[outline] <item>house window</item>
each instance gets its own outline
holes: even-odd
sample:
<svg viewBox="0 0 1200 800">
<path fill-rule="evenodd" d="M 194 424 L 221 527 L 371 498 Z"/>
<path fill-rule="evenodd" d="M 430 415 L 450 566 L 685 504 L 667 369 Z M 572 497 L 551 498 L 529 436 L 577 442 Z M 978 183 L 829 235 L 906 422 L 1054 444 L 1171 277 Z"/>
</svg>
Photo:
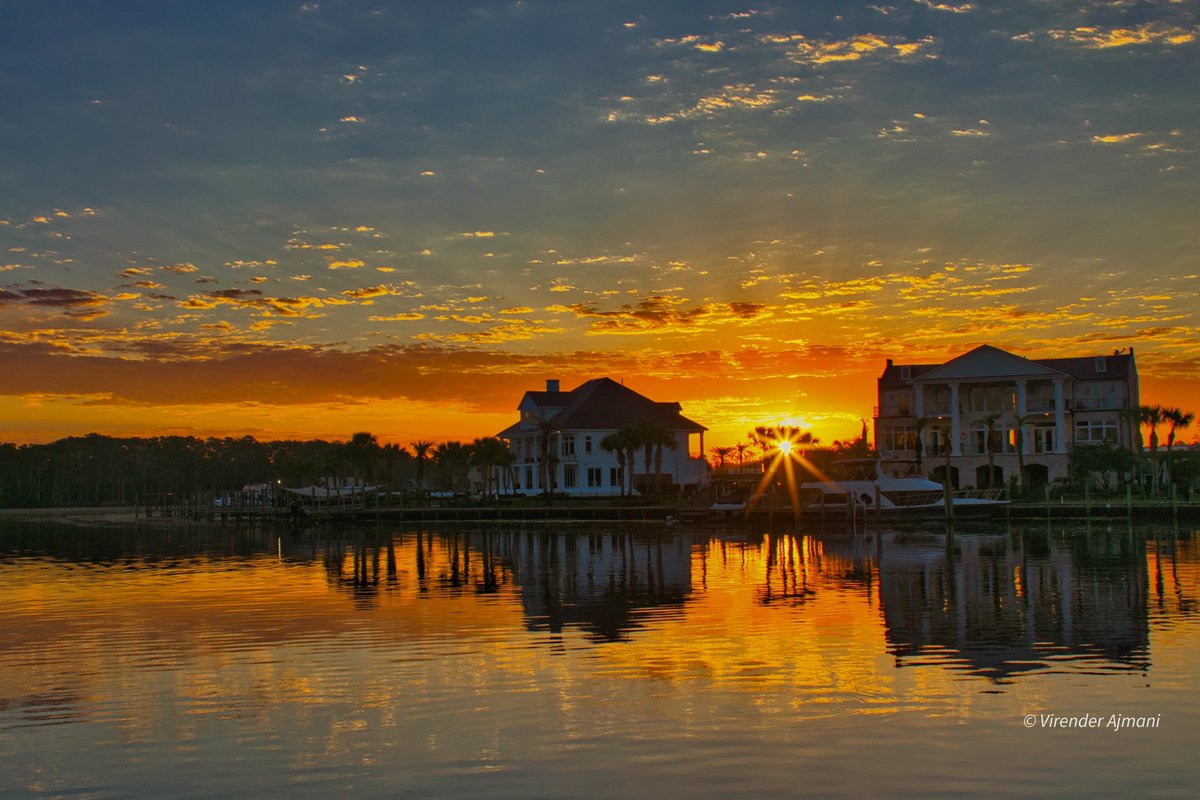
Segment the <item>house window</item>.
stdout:
<svg viewBox="0 0 1200 800">
<path fill-rule="evenodd" d="M 1036 426 L 1034 429 L 1034 451 L 1037 453 L 1050 453 L 1055 451 L 1055 428 L 1052 426 Z"/>
<path fill-rule="evenodd" d="M 1107 357 L 1102 356 L 1094 358 L 1094 371 L 1097 373 L 1104 373 L 1107 371 L 1106 358 Z"/>
<path fill-rule="evenodd" d="M 587 470 L 587 487 L 598 487 L 602 486 L 602 471 L 600 467 L 589 467 Z"/>
<path fill-rule="evenodd" d="M 621 469 L 617 467 L 610 467 L 609 478 L 609 486 L 618 486 L 622 485 L 622 480 L 623 478 Z"/>
<path fill-rule="evenodd" d="M 900 371 L 900 375 L 901 379 L 906 381 L 911 379 L 911 366 L 901 366 Z"/>
<path fill-rule="evenodd" d="M 574 456 L 576 451 L 575 448 L 575 435 L 564 435 L 562 438 L 562 444 L 561 448 L 563 456 Z"/>
<path fill-rule="evenodd" d="M 987 427 L 973 427 L 970 432 L 971 453 L 982 455 L 990 451 L 993 454 L 1002 452 L 1004 448 L 1004 430 L 993 428 L 989 437 Z"/>
<path fill-rule="evenodd" d="M 907 426 L 896 426 L 884 430 L 884 435 L 885 449 L 892 450 L 914 450 L 916 438 L 915 430 L 911 427 Z"/>
<path fill-rule="evenodd" d="M 563 471 L 563 476 L 564 488 L 570 489 L 575 488 L 578 486 L 577 474 L 578 469 L 576 465 L 565 465 Z"/>
<path fill-rule="evenodd" d="M 584 453 L 588 455 L 592 454 L 592 436 L 584 436 Z"/>
<path fill-rule="evenodd" d="M 1106 442 L 1116 442 L 1119 437 L 1119 430 L 1116 420 L 1079 420 L 1076 423 L 1075 438 L 1076 444 L 1092 444 Z"/>
</svg>

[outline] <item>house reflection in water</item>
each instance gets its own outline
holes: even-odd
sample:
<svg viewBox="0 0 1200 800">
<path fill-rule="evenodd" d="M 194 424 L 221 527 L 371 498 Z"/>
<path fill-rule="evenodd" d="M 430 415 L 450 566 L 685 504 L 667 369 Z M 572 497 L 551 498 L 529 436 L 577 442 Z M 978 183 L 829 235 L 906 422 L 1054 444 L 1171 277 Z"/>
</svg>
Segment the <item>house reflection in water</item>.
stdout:
<svg viewBox="0 0 1200 800">
<path fill-rule="evenodd" d="M 1001 681 L 1027 671 L 1049 669 L 1067 662 L 1085 662 L 1089 668 L 1143 670 L 1149 666 L 1148 581 L 1144 542 L 1117 533 L 1094 536 L 1028 532 L 1013 535 L 899 536 L 883 541 L 878 554 L 880 597 L 889 651 L 895 655 L 898 667 L 935 662 Z"/>
<path fill-rule="evenodd" d="M 519 589 L 528 628 L 559 633 L 566 626 L 577 627 L 596 640 L 615 641 L 627 638 L 630 632 L 642 626 L 641 618 L 652 609 L 658 619 L 680 612 L 691 593 L 691 561 L 692 537 L 685 535 L 669 537 L 614 533 L 579 535 L 542 533 L 506 539 L 503 556 Z"/>
</svg>

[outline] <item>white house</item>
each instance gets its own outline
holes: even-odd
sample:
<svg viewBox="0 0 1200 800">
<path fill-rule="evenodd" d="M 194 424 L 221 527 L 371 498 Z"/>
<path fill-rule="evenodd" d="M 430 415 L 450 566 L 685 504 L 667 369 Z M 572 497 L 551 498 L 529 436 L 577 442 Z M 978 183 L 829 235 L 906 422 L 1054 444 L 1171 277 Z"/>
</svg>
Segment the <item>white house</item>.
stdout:
<svg viewBox="0 0 1200 800">
<path fill-rule="evenodd" d="M 705 427 L 683 416 L 679 403 L 654 401 L 608 378 L 598 378 L 586 382 L 571 391 L 561 391 L 558 380 L 547 380 L 545 391 L 527 391 L 518 406 L 520 420 L 496 436 L 507 442 L 514 456 L 512 490 L 533 494 L 542 491 L 542 436 L 550 437 L 550 489 L 572 495 L 615 495 L 621 493 L 623 477 L 616 454 L 602 449 L 601 442 L 606 436 L 625 426 L 644 421 L 657 422 L 672 433 L 676 448 L 663 450 L 662 473 L 674 483 L 684 486 L 704 486 L 708 480 L 708 464 L 703 455 Z M 640 450 L 633 468 L 635 477 L 645 471 Z"/>
<path fill-rule="evenodd" d="M 1016 428 L 1021 427 L 1022 456 L 1029 482 L 1040 483 L 1068 475 L 1069 457 L 1076 445 L 1110 442 L 1137 449 L 1140 445 L 1139 423 L 1121 410 L 1140 407 L 1138 376 L 1133 350 L 1108 355 L 1030 360 L 985 344 L 943 364 L 897 365 L 890 358 L 878 382 L 878 404 L 875 410 L 876 445 L 889 474 L 917 472 L 917 420 L 927 420 L 921 438 L 923 462 L 919 470 L 926 474 L 944 469 L 945 452 L 939 428 L 950 429 L 951 480 L 957 485 L 987 486 L 987 453 L 990 448 L 995 465 L 994 486 L 1018 473 Z M 984 418 L 995 414 L 990 443 Z"/>
</svg>

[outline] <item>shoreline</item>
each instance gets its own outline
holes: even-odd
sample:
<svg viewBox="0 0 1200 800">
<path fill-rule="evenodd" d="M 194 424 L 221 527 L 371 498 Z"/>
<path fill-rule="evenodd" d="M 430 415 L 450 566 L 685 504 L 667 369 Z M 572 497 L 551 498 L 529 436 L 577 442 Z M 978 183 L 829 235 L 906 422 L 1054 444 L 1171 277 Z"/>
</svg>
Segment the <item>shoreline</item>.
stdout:
<svg viewBox="0 0 1200 800">
<path fill-rule="evenodd" d="M 138 516 L 138 507 L 130 505 L 105 507 L 97 506 L 81 506 L 34 508 L 12 508 L 0 509 L 0 520 L 10 519 L 22 521 L 39 520 L 86 523 L 91 522 L 108 522 L 135 521 Z"/>
</svg>

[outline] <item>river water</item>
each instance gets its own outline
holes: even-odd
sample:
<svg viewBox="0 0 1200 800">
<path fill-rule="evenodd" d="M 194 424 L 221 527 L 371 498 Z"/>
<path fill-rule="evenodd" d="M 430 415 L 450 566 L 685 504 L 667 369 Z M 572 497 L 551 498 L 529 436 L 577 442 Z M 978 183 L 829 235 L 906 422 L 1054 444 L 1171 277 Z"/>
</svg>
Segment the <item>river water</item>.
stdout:
<svg viewBox="0 0 1200 800">
<path fill-rule="evenodd" d="M 791 534 L 607 525 L 387 527 L 295 533 L 212 527 L 84 527 L 6 523 L 0 533 L 0 795 L 7 797 L 378 797 L 598 798 L 621 797 L 1196 797 L 1200 746 L 1200 534 L 1190 527 L 1117 523 L 1084 527 L 1042 523 L 955 533 L 915 530 Z"/>
</svg>

